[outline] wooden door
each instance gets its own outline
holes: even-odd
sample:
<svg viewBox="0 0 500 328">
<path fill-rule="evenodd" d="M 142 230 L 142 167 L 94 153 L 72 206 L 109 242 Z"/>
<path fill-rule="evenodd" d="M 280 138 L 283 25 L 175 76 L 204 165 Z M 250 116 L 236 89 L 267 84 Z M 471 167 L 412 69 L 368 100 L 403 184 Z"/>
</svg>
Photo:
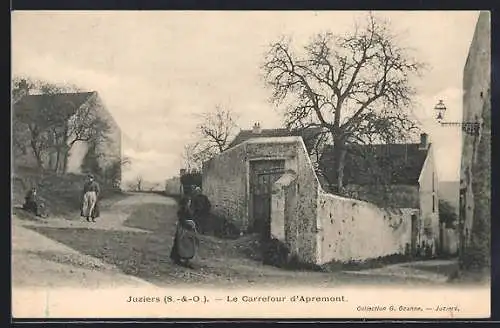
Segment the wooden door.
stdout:
<svg viewBox="0 0 500 328">
<path fill-rule="evenodd" d="M 252 231 L 261 233 L 263 238 L 268 239 L 270 238 L 270 224 L 271 208 L 272 186 L 284 173 L 284 160 L 273 160 L 271 161 L 258 161 L 252 162 L 251 169 L 251 177 L 250 186 L 252 202 L 252 216 L 253 222 Z"/>
</svg>

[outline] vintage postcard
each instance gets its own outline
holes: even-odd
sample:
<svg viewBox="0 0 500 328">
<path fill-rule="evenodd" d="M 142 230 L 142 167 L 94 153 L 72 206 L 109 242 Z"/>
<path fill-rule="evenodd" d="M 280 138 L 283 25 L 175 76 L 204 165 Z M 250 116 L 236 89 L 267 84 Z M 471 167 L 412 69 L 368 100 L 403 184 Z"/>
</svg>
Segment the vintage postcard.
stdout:
<svg viewBox="0 0 500 328">
<path fill-rule="evenodd" d="M 490 12 L 483 11 L 13 11 L 12 16 L 12 312 L 14 318 L 376 318 L 384 319 L 485 318 L 490 317 L 490 133 L 491 129 L 490 78 Z"/>
</svg>

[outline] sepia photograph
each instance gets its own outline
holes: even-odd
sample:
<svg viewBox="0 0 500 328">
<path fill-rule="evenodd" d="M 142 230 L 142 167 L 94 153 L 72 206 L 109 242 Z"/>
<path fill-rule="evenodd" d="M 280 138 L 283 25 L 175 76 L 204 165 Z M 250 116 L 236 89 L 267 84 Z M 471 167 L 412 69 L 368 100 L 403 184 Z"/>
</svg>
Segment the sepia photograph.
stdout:
<svg viewBox="0 0 500 328">
<path fill-rule="evenodd" d="M 12 317 L 17 318 L 484 318 L 490 317 L 491 127 L 491 24 L 489 11 L 11 11 L 11 148 Z"/>
</svg>

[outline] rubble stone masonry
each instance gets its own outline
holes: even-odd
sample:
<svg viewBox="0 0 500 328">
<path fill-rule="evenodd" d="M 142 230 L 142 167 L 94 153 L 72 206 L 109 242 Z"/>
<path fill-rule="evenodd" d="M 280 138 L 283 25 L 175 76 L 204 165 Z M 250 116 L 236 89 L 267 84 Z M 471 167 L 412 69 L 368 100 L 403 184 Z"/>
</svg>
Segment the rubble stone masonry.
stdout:
<svg viewBox="0 0 500 328">
<path fill-rule="evenodd" d="M 460 201 L 461 251 L 472 256 L 477 264 L 488 265 L 490 256 L 491 190 L 491 106 L 490 98 L 491 75 L 491 38 L 490 15 L 486 10 L 480 13 L 464 70 L 463 83 L 464 92 L 463 97 L 463 122 L 480 123 L 480 129 L 478 134 L 462 133 L 462 146 L 461 179 L 460 183 L 461 195 Z"/>
</svg>

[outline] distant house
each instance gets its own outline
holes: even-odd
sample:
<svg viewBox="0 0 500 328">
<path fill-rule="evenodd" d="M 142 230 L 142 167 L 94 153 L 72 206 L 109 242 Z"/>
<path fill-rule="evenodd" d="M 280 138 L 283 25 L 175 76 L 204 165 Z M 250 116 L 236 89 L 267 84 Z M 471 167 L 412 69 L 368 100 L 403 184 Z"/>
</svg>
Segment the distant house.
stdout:
<svg viewBox="0 0 500 328">
<path fill-rule="evenodd" d="M 396 208 L 415 209 L 414 225 L 418 226 L 414 231 L 413 243 L 414 247 L 424 241 L 431 241 L 436 246 L 441 245 L 439 223 L 438 180 L 432 147 L 426 134 L 421 134 L 421 143 L 397 144 L 355 145 L 348 147 L 345 159 L 344 178 L 344 192 L 347 196 L 373 203 L 383 208 Z M 336 181 L 336 173 L 333 169 L 334 157 L 333 146 L 325 151 L 320 161 L 323 173 L 328 181 Z M 328 186 L 323 187 L 328 190 Z"/>
<path fill-rule="evenodd" d="M 70 130 L 74 127 L 77 113 L 85 111 L 101 119 L 108 127 L 105 138 L 96 144 L 92 150 L 98 155 L 97 160 L 99 166 L 103 169 L 120 162 L 122 157 L 121 140 L 121 130 L 113 117 L 106 108 L 102 100 L 97 92 L 56 93 L 52 94 L 30 94 L 26 91 L 17 95 L 13 98 L 13 120 L 23 128 L 17 132 L 29 135 L 28 125 L 32 124 L 36 113 L 41 113 L 48 110 L 57 111 L 56 117 L 63 118 Z M 44 167 L 50 169 L 55 168 L 56 162 L 64 160 L 63 171 L 69 173 L 82 173 L 82 165 L 84 158 L 92 146 L 90 141 L 77 141 L 71 147 L 69 154 L 66 159 L 57 158 L 57 150 L 53 147 L 49 147 L 42 155 L 40 159 L 43 163 Z M 14 161 L 15 165 L 30 166 L 37 166 L 38 162 L 30 143 L 30 137 L 23 139 L 25 144 L 20 153 L 15 154 Z M 53 139 L 56 132 L 49 129 L 45 130 L 40 129 L 45 141 L 54 145 Z M 121 182 L 121 170 L 114 178 L 113 184 L 117 187 Z M 60 133 L 65 131 L 56 131 Z"/>
</svg>

